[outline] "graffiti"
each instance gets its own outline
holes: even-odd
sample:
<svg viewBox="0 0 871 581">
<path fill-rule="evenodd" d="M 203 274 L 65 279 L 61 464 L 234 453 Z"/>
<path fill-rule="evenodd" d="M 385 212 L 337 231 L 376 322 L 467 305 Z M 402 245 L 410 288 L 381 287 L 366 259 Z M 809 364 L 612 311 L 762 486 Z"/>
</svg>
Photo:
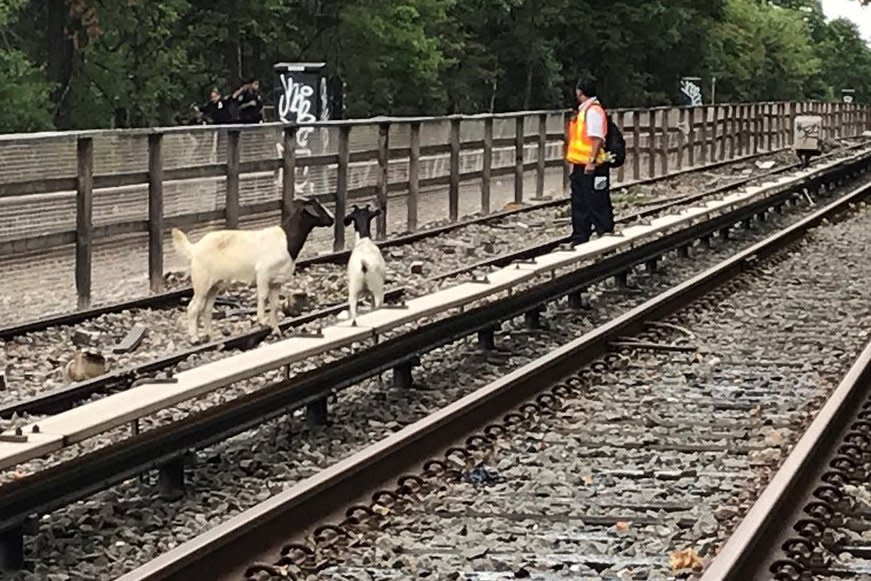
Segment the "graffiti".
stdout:
<svg viewBox="0 0 871 581">
<path fill-rule="evenodd" d="M 701 88 L 694 81 L 687 79 L 682 79 L 680 90 L 689 100 L 689 105 L 694 106 L 702 106 L 702 97 Z"/>
<path fill-rule="evenodd" d="M 818 122 L 814 121 L 796 122 L 796 131 L 805 139 L 815 139 L 819 137 L 821 128 Z"/>
<path fill-rule="evenodd" d="M 278 101 L 278 114 L 282 122 L 310 123 L 318 120 L 313 111 L 315 104 L 313 97 L 315 93 L 314 87 L 297 81 L 289 73 L 282 73 L 278 76 L 283 90 Z M 295 194 L 305 196 L 314 194 L 314 185 L 309 178 L 310 166 L 296 168 L 295 177 Z M 312 151 L 309 144 L 315 127 L 300 127 L 296 133 L 296 157 L 312 156 Z M 276 183 L 280 189 L 283 179 L 283 171 L 279 168 L 276 178 Z M 284 149 L 282 143 L 276 143 L 276 149 L 282 157 Z"/>
</svg>

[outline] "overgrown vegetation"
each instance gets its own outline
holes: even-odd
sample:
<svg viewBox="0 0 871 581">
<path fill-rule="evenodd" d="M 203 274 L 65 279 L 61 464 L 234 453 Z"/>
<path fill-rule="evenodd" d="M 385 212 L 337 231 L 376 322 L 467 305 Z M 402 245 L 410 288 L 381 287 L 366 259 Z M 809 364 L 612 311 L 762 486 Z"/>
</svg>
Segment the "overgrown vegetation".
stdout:
<svg viewBox="0 0 871 581">
<path fill-rule="evenodd" d="M 279 61 L 322 61 L 347 81 L 347 113 L 351 116 L 422 114 L 561 107 L 570 104 L 572 82 L 586 68 L 600 77 L 603 97 L 610 106 L 644 106 L 678 101 L 678 81 L 683 74 L 703 77 L 707 91 L 712 76 L 717 78 L 717 100 L 838 99 L 841 88 L 854 88 L 859 102 L 871 100 L 871 51 L 852 22 L 824 20 L 819 0 L 659 0 L 603 3 L 575 0 L 0 0 L 0 131 L 159 125 L 188 121 L 191 103 L 203 103 L 212 84 L 232 93 L 246 75 L 258 76 L 264 85 L 267 104 L 271 103 L 272 65 Z"/>
</svg>

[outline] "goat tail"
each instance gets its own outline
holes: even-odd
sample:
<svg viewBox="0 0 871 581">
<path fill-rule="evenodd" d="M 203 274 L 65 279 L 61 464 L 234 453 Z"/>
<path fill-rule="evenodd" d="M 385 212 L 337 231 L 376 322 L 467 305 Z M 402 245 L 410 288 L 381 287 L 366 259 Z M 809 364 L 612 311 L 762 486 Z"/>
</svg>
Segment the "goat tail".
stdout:
<svg viewBox="0 0 871 581">
<path fill-rule="evenodd" d="M 176 228 L 172 228 L 171 233 L 175 249 L 181 255 L 190 260 L 192 256 L 192 245 L 186 235 L 180 230 Z"/>
<path fill-rule="evenodd" d="M 361 270 L 363 274 L 366 274 L 368 271 L 368 267 L 365 261 L 361 261 Z"/>
</svg>

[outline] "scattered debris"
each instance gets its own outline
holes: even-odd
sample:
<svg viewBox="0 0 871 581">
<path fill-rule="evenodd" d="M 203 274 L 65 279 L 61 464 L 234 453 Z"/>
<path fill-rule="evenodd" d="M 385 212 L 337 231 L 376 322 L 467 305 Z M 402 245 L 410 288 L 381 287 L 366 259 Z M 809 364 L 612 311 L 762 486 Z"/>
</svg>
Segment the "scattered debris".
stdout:
<svg viewBox="0 0 871 581">
<path fill-rule="evenodd" d="M 122 340 L 113 347 L 113 353 L 126 353 L 131 352 L 137 349 L 146 335 L 147 333 L 147 328 L 143 325 L 135 325 Z"/>
<path fill-rule="evenodd" d="M 670 555 L 670 565 L 673 571 L 678 571 L 686 569 L 692 569 L 699 570 L 703 568 L 703 562 L 701 558 L 695 550 L 691 548 L 688 548 L 683 550 L 674 552 Z"/>
<path fill-rule="evenodd" d="M 615 529 L 619 532 L 624 532 L 628 531 L 630 527 L 630 523 L 625 521 L 619 521 L 615 523 Z"/>
<path fill-rule="evenodd" d="M 372 506 L 372 511 L 381 516 L 387 516 L 391 511 L 389 507 L 377 503 Z"/>
<path fill-rule="evenodd" d="M 483 464 L 479 464 L 469 472 L 462 477 L 467 482 L 474 485 L 483 484 L 491 484 L 503 482 L 504 478 L 499 475 L 495 470 L 487 468 Z"/>
<path fill-rule="evenodd" d="M 77 351 L 73 358 L 67 363 L 64 369 L 65 375 L 68 380 L 75 382 L 80 382 L 97 377 L 106 373 L 107 368 L 106 359 L 101 354 L 90 351 Z"/>
<path fill-rule="evenodd" d="M 73 334 L 72 341 L 75 346 L 80 347 L 93 347 L 97 345 L 100 337 L 100 333 L 96 331 L 85 330 L 81 329 L 76 329 Z"/>
<path fill-rule="evenodd" d="M 760 160 L 755 162 L 755 166 L 760 169 L 764 170 L 768 170 L 774 167 L 777 163 L 773 160 L 769 160 L 763 161 Z"/>
<path fill-rule="evenodd" d="M 423 271 L 424 263 L 420 261 L 416 261 L 411 263 L 410 267 L 412 275 L 413 274 L 423 274 Z"/>
</svg>

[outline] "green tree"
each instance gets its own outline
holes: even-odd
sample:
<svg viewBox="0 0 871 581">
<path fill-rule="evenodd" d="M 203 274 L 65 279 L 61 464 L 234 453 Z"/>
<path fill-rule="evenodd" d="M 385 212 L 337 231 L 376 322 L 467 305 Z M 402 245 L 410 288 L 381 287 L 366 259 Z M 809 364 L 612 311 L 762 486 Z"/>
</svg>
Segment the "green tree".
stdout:
<svg viewBox="0 0 871 581">
<path fill-rule="evenodd" d="M 4 46 L 0 46 L 0 101 L 3 105 L 0 109 L 0 130 L 13 132 L 20 131 L 46 130 L 52 128 L 52 104 L 50 98 L 52 86 L 47 80 L 44 69 L 33 63 L 23 51 L 13 47 L 13 32 L 8 28 L 16 22 L 26 0 L 0 0 L 0 38 Z"/>
<path fill-rule="evenodd" d="M 858 95 L 868 101 L 871 94 L 871 47 L 863 41 L 857 26 L 851 22 L 843 19 L 836 19 L 827 26 L 825 37 L 817 49 L 821 60 L 821 77 L 832 95 L 840 95 L 841 89 L 848 88 L 855 89 Z"/>
</svg>

